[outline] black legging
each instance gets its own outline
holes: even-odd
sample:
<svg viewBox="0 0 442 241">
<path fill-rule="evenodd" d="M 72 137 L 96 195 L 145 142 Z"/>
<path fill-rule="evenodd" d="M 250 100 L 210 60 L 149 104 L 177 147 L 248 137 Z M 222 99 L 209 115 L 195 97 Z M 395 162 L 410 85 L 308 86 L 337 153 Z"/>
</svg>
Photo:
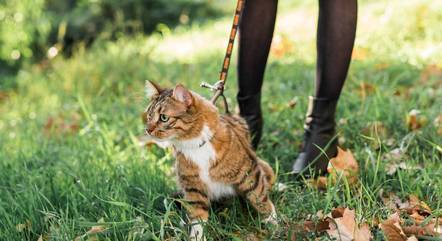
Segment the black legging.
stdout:
<svg viewBox="0 0 442 241">
<path fill-rule="evenodd" d="M 331 99 L 338 99 L 345 81 L 350 61 L 355 37 L 357 17 L 357 0 L 319 0 L 319 14 L 317 36 L 317 56 L 316 79 L 316 90 L 315 97 Z M 274 30 L 278 0 L 246 0 L 246 3 L 240 28 L 239 58 L 238 65 L 239 90 L 238 96 L 243 97 L 254 95 L 260 92 L 261 90 L 265 68 Z"/>
</svg>

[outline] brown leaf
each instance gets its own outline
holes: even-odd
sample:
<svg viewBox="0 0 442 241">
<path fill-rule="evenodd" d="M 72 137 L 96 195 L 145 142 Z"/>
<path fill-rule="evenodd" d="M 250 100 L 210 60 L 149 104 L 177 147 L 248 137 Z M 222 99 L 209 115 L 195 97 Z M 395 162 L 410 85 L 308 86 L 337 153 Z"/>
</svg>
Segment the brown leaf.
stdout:
<svg viewBox="0 0 442 241">
<path fill-rule="evenodd" d="M 400 217 L 398 213 L 393 213 L 387 220 L 383 222 L 379 225 L 383 232 L 387 240 L 388 241 L 404 241 L 408 240 L 400 225 Z"/>
<path fill-rule="evenodd" d="M 422 226 L 416 225 L 413 225 L 409 226 L 403 226 L 402 228 L 405 234 L 407 235 L 411 235 L 422 236 L 422 235 L 427 236 L 435 236 L 436 234 L 434 231 L 434 225 L 428 225 Z"/>
<path fill-rule="evenodd" d="M 349 150 L 345 151 L 338 147 L 338 153 L 336 157 L 331 159 L 330 160 L 329 168 L 327 169 L 330 174 L 333 178 L 337 178 L 339 176 L 337 175 L 342 175 L 346 177 L 350 185 L 353 184 L 357 183 L 358 179 L 359 166 L 351 151 Z"/>
<path fill-rule="evenodd" d="M 92 226 L 90 230 L 87 231 L 87 234 L 95 234 L 100 233 L 104 231 L 105 231 L 105 227 L 100 225 L 96 226 Z"/>
<path fill-rule="evenodd" d="M 294 109 L 296 106 L 298 102 L 298 98 L 296 97 L 292 98 L 288 103 L 288 107 L 291 109 Z"/>
<path fill-rule="evenodd" d="M 424 202 L 420 200 L 419 199 L 418 197 L 414 195 L 410 195 L 409 198 L 409 200 L 410 206 L 406 208 L 402 208 L 409 214 L 412 214 L 417 212 L 417 213 L 426 217 L 431 215 L 431 208 Z"/>
<path fill-rule="evenodd" d="M 329 221 L 327 220 L 321 220 L 317 222 L 311 221 L 312 220 L 308 220 L 303 223 L 303 227 L 304 231 L 311 232 L 322 232 L 328 229 L 329 229 Z"/>
<path fill-rule="evenodd" d="M 369 241 L 371 237 L 371 233 L 367 224 L 362 224 L 359 228 L 356 223 L 355 216 L 355 211 L 347 208 L 338 208 L 332 211 L 332 213 L 332 220 L 329 225 L 330 229 L 326 232 L 332 237 L 334 237 L 338 240 L 345 241 Z"/>
<path fill-rule="evenodd" d="M 396 173 L 398 169 L 405 170 L 418 170 L 423 168 L 421 167 L 416 165 L 412 165 L 405 162 L 402 162 L 398 163 L 390 163 L 386 165 L 388 175 L 392 175 Z"/>
<path fill-rule="evenodd" d="M 422 116 L 420 111 L 415 109 L 413 109 L 407 114 L 406 121 L 407 126 L 409 130 L 414 131 L 419 129 L 423 127 L 427 123 L 427 119 L 423 116 Z"/>
</svg>

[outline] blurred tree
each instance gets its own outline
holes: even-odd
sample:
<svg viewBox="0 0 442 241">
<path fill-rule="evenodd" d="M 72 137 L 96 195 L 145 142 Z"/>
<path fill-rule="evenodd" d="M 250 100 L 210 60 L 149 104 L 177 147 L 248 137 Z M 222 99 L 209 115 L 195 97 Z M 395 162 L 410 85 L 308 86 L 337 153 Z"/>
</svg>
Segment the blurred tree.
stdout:
<svg viewBox="0 0 442 241">
<path fill-rule="evenodd" d="M 45 57 L 51 47 L 55 45 L 57 50 L 61 50 L 69 56 L 77 44 L 89 45 L 98 37 L 103 38 L 114 39 L 120 36 L 139 32 L 148 33 L 154 31 L 159 23 L 173 26 L 184 20 L 193 20 L 216 16 L 218 12 L 213 6 L 213 1 L 177 0 L 166 1 L 162 0 L 62 0 L 0 0 L 0 72 L 9 72 L 18 68 L 25 60 L 38 60 Z"/>
</svg>

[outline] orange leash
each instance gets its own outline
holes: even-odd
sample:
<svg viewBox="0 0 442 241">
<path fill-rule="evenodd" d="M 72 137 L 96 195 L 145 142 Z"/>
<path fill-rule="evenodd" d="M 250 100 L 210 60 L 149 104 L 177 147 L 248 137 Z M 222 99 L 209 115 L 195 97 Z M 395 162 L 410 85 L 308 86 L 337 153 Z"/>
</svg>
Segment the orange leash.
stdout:
<svg viewBox="0 0 442 241">
<path fill-rule="evenodd" d="M 245 0 L 238 0 L 237 5 L 235 12 L 232 26 L 230 34 L 227 48 L 222 67 L 220 74 L 219 81 L 212 85 L 208 84 L 204 82 L 200 85 L 203 87 L 208 88 L 215 92 L 215 93 L 211 100 L 214 105 L 220 96 L 223 98 L 224 106 L 226 113 L 229 113 L 228 103 L 224 94 L 225 83 L 227 78 L 229 67 L 230 67 L 231 57 L 235 40 L 239 27 L 240 19 L 244 10 Z"/>
</svg>

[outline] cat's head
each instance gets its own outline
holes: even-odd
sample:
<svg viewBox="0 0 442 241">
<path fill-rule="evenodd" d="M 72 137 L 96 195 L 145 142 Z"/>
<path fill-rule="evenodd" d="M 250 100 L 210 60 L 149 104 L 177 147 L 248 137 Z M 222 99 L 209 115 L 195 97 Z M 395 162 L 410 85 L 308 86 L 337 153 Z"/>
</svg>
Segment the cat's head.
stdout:
<svg viewBox="0 0 442 241">
<path fill-rule="evenodd" d="M 150 101 L 149 105 L 143 114 L 143 119 L 145 126 L 145 134 L 155 139 L 164 141 L 188 139 L 199 135 L 204 125 L 208 118 L 203 118 L 210 107 L 201 97 L 190 91 L 180 84 L 176 85 L 173 89 L 162 88 L 157 84 L 150 81 L 146 81 L 146 94 Z"/>
</svg>

